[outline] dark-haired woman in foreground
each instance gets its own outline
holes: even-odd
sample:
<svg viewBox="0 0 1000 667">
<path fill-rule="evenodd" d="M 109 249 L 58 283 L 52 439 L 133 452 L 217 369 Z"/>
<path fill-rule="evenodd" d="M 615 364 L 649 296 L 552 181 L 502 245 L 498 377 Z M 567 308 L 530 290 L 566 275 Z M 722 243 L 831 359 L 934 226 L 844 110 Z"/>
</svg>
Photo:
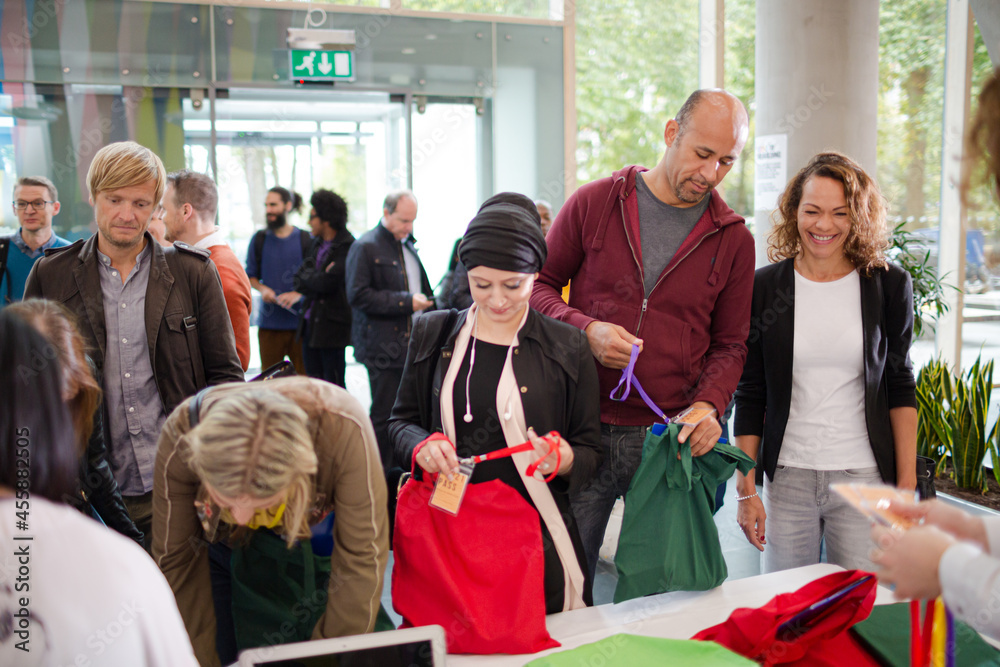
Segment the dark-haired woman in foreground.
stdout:
<svg viewBox="0 0 1000 667">
<path fill-rule="evenodd" d="M 109 665 L 161 666 L 166 667 L 198 665 L 169 587 L 149 556 L 137 544 L 101 526 L 59 501 L 75 491 L 81 451 L 70 412 L 62 396 L 62 368 L 44 337 L 6 308 L 0 314 L 0 415 L 0 547 L 6 556 L 0 559 L 0 665 L 78 665 L 80 656 Z"/>
<path fill-rule="evenodd" d="M 6 312 L 17 315 L 44 336 L 52 346 L 63 368 L 62 398 L 69 406 L 74 428 L 85 454 L 81 461 L 77 492 L 64 499 L 88 515 L 94 515 L 111 528 L 145 546 L 143 532 L 136 527 L 125 508 L 108 460 L 103 425 L 100 382 L 95 376 L 96 368 L 85 353 L 84 341 L 76 325 L 74 316 L 64 307 L 56 302 L 40 299 L 30 299 L 9 305 Z"/>
</svg>

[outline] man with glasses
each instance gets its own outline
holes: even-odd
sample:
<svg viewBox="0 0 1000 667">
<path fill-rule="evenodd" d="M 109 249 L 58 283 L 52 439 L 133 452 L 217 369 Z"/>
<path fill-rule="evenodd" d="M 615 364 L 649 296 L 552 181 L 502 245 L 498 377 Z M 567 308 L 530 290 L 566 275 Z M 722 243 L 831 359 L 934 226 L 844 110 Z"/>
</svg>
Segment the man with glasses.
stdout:
<svg viewBox="0 0 1000 667">
<path fill-rule="evenodd" d="M 71 242 L 54 234 L 52 230 L 52 219 L 60 210 L 56 186 L 48 179 L 40 175 L 18 178 L 13 191 L 13 208 L 20 224 L 19 232 L 7 238 L 0 238 L 0 307 L 23 298 L 26 279 L 35 261 L 42 257 L 46 249 L 67 246 Z"/>
</svg>

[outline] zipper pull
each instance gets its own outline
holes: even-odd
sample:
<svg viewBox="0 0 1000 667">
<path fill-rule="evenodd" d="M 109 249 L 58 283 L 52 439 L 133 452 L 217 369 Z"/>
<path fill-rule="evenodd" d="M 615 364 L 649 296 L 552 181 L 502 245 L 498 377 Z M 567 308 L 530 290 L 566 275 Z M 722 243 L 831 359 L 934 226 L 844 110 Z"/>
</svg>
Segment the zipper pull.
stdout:
<svg viewBox="0 0 1000 667">
<path fill-rule="evenodd" d="M 644 298 L 643 300 L 642 307 L 642 312 L 645 313 L 647 309 L 648 302 L 648 298 Z"/>
</svg>

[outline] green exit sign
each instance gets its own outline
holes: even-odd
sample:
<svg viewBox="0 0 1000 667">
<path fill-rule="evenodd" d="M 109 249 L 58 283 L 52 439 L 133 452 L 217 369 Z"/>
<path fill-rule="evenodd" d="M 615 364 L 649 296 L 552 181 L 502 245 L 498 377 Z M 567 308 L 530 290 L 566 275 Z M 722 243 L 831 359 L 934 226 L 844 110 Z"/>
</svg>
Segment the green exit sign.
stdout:
<svg viewBox="0 0 1000 667">
<path fill-rule="evenodd" d="M 291 49 L 290 54 L 290 67 L 289 76 L 293 80 L 332 81 L 340 80 L 351 81 L 355 79 L 354 73 L 353 52 L 341 50 L 323 50 Z"/>
</svg>

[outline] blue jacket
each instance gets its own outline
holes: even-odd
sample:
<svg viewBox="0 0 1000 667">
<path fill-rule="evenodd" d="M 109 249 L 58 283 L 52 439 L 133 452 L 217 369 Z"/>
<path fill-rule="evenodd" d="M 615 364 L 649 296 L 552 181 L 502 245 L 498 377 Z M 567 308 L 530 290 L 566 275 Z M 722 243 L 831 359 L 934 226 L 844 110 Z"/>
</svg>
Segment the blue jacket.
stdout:
<svg viewBox="0 0 1000 667">
<path fill-rule="evenodd" d="M 402 246 L 380 222 L 375 228 L 365 233 L 353 243 L 347 257 L 347 297 L 353 312 L 352 333 L 351 337 L 355 359 L 364 364 L 378 368 L 402 368 L 408 347 L 413 315 L 412 298 L 415 291 L 407 288 L 407 280 Z M 420 269 L 421 277 L 420 292 L 432 299 L 432 288 L 421 263 Z M 413 250 L 413 236 L 404 241 Z"/>
</svg>

